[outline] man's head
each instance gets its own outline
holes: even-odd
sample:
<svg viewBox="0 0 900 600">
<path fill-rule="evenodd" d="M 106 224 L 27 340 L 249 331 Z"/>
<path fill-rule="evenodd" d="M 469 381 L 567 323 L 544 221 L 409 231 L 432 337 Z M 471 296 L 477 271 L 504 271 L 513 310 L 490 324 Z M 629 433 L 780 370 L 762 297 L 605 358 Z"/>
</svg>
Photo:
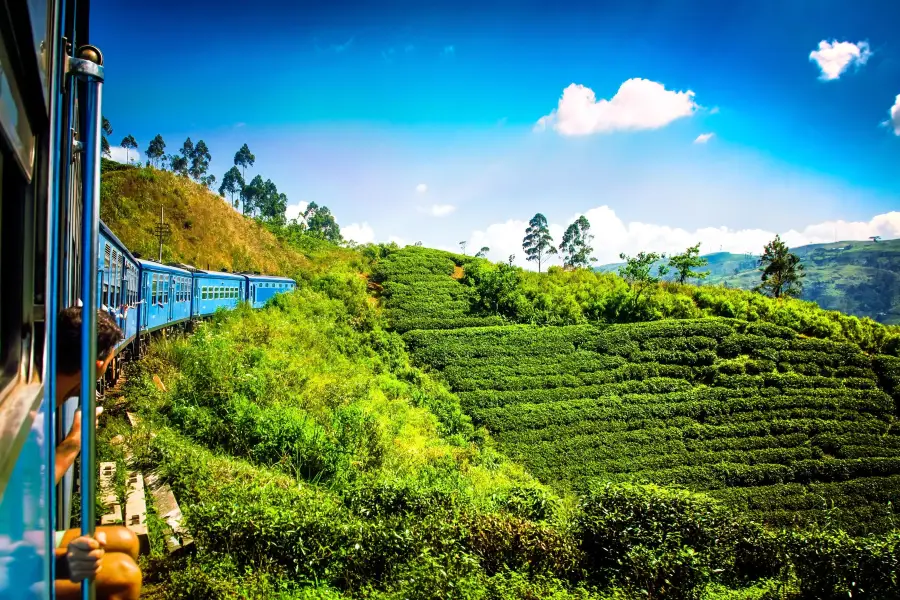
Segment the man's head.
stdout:
<svg viewBox="0 0 900 600">
<path fill-rule="evenodd" d="M 57 324 L 57 403 L 61 402 L 73 394 L 80 383 L 81 367 L 81 334 L 83 309 L 79 307 L 69 307 L 60 312 Z M 101 377 L 111 361 L 115 347 L 123 337 L 122 332 L 109 314 L 99 310 L 96 314 L 97 320 L 97 340 L 96 377 Z"/>
</svg>

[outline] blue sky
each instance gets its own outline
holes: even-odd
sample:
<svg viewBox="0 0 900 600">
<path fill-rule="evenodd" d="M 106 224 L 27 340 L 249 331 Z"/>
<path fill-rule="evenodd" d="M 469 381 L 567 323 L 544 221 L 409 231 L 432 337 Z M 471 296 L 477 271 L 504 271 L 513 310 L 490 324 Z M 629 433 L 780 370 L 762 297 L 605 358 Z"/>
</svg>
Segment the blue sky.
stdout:
<svg viewBox="0 0 900 600">
<path fill-rule="evenodd" d="M 312 201 L 331 207 L 347 236 L 363 241 L 394 239 L 445 248 L 489 246 L 496 261 L 519 251 L 525 223 L 536 211 L 546 214 L 557 234 L 579 214 L 587 214 L 593 225 L 595 254 L 601 262 L 642 249 L 670 251 L 702 239 L 704 250 L 756 250 L 776 231 L 795 244 L 874 235 L 900 237 L 900 150 L 900 43 L 895 36 L 900 4 L 886 1 L 618 2 L 567 3 L 535 2 L 331 2 L 326 8 L 286 2 L 176 2 L 128 3 L 92 0 L 91 41 L 103 49 L 106 64 L 105 113 L 114 126 L 113 143 L 132 133 L 142 149 L 160 132 L 173 153 L 187 136 L 205 140 L 212 153 L 211 171 L 221 180 L 240 144 L 247 143 L 258 159 L 251 173 L 272 179 L 294 204 Z"/>
</svg>

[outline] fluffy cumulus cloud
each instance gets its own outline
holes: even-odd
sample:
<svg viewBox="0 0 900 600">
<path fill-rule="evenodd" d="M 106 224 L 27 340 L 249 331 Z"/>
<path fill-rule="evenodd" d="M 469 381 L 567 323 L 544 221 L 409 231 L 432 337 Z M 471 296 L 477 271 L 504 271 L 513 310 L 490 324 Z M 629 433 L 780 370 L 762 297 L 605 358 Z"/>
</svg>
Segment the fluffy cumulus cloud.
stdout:
<svg viewBox="0 0 900 600">
<path fill-rule="evenodd" d="M 892 127 L 895 135 L 900 136 L 900 93 L 896 97 L 894 105 L 889 110 L 890 118 L 886 124 L 891 127 Z"/>
<path fill-rule="evenodd" d="M 822 40 L 819 44 L 818 49 L 810 52 L 809 59 L 817 63 L 821 71 L 821 80 L 837 80 L 851 65 L 860 66 L 864 65 L 870 57 L 872 53 L 867 42 L 860 42 L 856 44 L 849 42 L 842 42 Z"/>
<path fill-rule="evenodd" d="M 573 83 L 564 90 L 556 109 L 538 121 L 534 129 L 541 131 L 550 127 L 563 136 L 577 136 L 618 131 L 629 131 L 661 128 L 680 118 L 691 116 L 698 108 L 692 91 L 677 91 L 666 90 L 663 84 L 645 79 L 633 78 L 624 82 L 612 98 L 597 100 L 594 91 L 587 87 Z"/>
<path fill-rule="evenodd" d="M 299 219 L 306 209 L 309 203 L 304 201 L 300 201 L 300 202 L 296 204 L 288 205 L 286 208 L 285 214 L 288 221 L 295 219 Z"/>
<path fill-rule="evenodd" d="M 108 158 L 116 162 L 122 163 L 126 163 L 126 156 L 128 163 L 135 164 L 140 163 L 141 159 L 141 155 L 139 151 L 135 149 L 126 149 L 120 146 L 110 146 L 110 155 Z"/>
<path fill-rule="evenodd" d="M 415 189 L 417 193 L 423 193 L 427 192 L 427 186 L 425 183 L 421 183 L 417 185 Z"/>
<path fill-rule="evenodd" d="M 698 135 L 694 142 L 696 144 L 703 144 L 707 143 L 710 139 L 714 137 L 715 133 L 706 133 Z"/>
<path fill-rule="evenodd" d="M 591 225 L 593 254 L 598 260 L 597 264 L 619 262 L 619 252 L 633 255 L 642 250 L 668 253 L 679 252 L 700 241 L 702 253 L 723 251 L 758 254 L 764 245 L 778 233 L 789 246 L 794 247 L 808 244 L 833 242 L 836 235 L 838 240 L 864 240 L 876 235 L 888 239 L 900 237 L 900 211 L 878 215 L 866 222 L 831 221 L 810 225 L 802 229 L 777 232 L 760 229 L 732 229 L 725 227 L 709 227 L 692 230 L 651 223 L 622 221 L 609 206 L 599 206 L 584 213 Z M 467 247 L 477 249 L 485 246 L 490 248 L 489 259 L 496 261 L 506 261 L 511 254 L 515 255 L 514 264 L 536 270 L 537 265 L 526 261 L 521 242 L 528 222 L 517 220 L 493 224 L 482 230 L 476 230 L 469 237 Z M 554 240 L 558 243 L 566 226 L 580 215 L 574 215 L 564 223 L 551 223 L 549 228 Z M 554 257 L 549 264 L 561 264 L 560 257 Z"/>
<path fill-rule="evenodd" d="M 375 234 L 373 228 L 366 222 L 360 223 L 355 223 L 342 227 L 341 228 L 341 235 L 347 240 L 362 244 L 370 243 L 375 241 Z"/>
</svg>

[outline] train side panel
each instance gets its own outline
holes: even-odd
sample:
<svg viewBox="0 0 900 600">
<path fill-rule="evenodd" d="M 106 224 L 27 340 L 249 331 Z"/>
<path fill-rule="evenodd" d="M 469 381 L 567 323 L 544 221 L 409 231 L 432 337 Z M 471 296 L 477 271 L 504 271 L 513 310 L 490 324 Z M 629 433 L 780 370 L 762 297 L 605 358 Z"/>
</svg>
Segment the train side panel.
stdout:
<svg viewBox="0 0 900 600">
<path fill-rule="evenodd" d="M 262 308 L 271 298 L 280 293 L 285 293 L 291 291 L 296 288 L 296 283 L 290 279 L 281 277 L 258 275 L 245 275 L 246 279 L 247 299 L 253 308 Z"/>
<path fill-rule="evenodd" d="M 140 260 L 141 284 L 140 289 L 141 299 L 140 332 L 148 332 L 188 320 L 191 316 L 191 307 L 190 288 L 191 272 L 148 261 Z"/>
<path fill-rule="evenodd" d="M 228 273 L 208 272 L 194 272 L 193 278 L 194 317 L 211 316 L 218 308 L 233 309 L 244 299 L 244 277 Z"/>
<path fill-rule="evenodd" d="M 100 305 L 112 315 L 123 332 L 124 338 L 117 347 L 117 353 L 133 340 L 138 330 L 138 304 L 139 298 L 138 289 L 139 267 L 138 263 L 127 249 L 105 226 L 101 224 L 99 239 L 98 266 L 98 294 Z"/>
</svg>

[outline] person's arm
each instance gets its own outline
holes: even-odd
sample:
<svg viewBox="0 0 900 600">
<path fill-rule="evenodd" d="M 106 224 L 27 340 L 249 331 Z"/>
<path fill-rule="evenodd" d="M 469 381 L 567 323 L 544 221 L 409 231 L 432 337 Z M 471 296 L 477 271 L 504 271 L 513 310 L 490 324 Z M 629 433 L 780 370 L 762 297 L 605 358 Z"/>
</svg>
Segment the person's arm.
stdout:
<svg viewBox="0 0 900 600">
<path fill-rule="evenodd" d="M 75 413 L 71 430 L 65 439 L 57 446 L 55 456 L 55 482 L 58 484 L 69 469 L 72 466 L 80 451 L 81 443 L 81 412 L 80 410 Z M 97 407 L 96 415 L 98 419 L 102 411 L 102 407 Z"/>
<path fill-rule="evenodd" d="M 81 413 L 80 410 L 75 413 L 72 427 L 66 438 L 57 446 L 55 456 L 55 482 L 58 484 L 69 469 L 74 463 L 80 451 L 81 443 Z"/>
</svg>

